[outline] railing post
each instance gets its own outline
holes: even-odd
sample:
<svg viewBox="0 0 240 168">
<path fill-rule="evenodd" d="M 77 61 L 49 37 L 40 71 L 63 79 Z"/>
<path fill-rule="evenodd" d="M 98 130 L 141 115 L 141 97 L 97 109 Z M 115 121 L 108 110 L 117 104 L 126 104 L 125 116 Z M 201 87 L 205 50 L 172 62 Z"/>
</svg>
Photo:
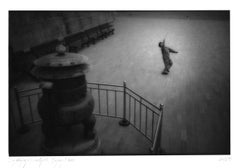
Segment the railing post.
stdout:
<svg viewBox="0 0 240 168">
<path fill-rule="evenodd" d="M 100 98 L 100 84 L 99 83 L 97 84 L 98 88 L 98 102 L 99 110 L 99 114 L 101 114 L 101 106 L 100 101 L 101 103 Z"/>
<path fill-rule="evenodd" d="M 163 106 L 161 103 L 159 108 L 160 110 L 160 112 L 157 125 L 154 138 L 153 145 L 150 149 L 153 155 L 154 154 L 158 154 L 162 153 L 161 144 L 161 140 L 162 126 L 163 110 Z"/>
<path fill-rule="evenodd" d="M 20 98 L 17 88 L 14 88 L 14 93 L 15 91 L 17 105 L 19 113 L 21 126 L 19 130 L 17 130 L 21 133 L 25 133 L 29 131 L 29 127 L 26 125 L 25 124 L 23 119 L 23 115 L 22 110 L 20 103 Z"/>
<path fill-rule="evenodd" d="M 126 81 L 124 81 L 123 84 L 123 118 L 119 123 L 119 125 L 123 126 L 127 126 L 131 123 L 126 119 Z"/>
</svg>

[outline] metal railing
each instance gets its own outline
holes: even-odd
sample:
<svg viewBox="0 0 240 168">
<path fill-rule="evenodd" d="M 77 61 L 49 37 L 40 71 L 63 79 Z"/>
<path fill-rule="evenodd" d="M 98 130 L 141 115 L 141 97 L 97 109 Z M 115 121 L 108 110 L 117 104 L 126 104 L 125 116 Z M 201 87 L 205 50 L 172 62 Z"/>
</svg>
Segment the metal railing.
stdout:
<svg viewBox="0 0 240 168">
<path fill-rule="evenodd" d="M 126 82 L 123 82 L 123 85 L 118 85 L 99 83 L 88 83 L 88 90 L 93 96 L 95 101 L 94 114 L 101 116 L 117 118 L 121 119 L 119 123 L 122 126 L 127 126 L 131 124 L 137 130 L 147 138 L 152 144 L 151 150 L 154 154 L 159 153 L 161 140 L 161 132 L 163 113 L 163 104 L 158 107 L 153 104 L 126 86 Z M 20 131 L 24 132 L 28 130 L 28 125 L 41 121 L 37 108 L 37 103 L 41 96 L 42 92 L 40 88 L 36 88 L 24 90 L 19 90 L 15 88 L 16 104 L 18 109 L 20 124 Z"/>
</svg>

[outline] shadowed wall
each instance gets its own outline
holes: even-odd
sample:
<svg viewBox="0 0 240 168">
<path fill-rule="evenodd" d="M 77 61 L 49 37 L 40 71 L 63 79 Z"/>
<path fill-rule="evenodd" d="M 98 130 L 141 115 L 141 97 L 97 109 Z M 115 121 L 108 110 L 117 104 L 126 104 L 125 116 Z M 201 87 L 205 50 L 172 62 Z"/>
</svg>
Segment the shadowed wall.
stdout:
<svg viewBox="0 0 240 168">
<path fill-rule="evenodd" d="M 13 12 L 9 12 L 9 39 L 10 45 L 14 52 L 19 51 L 26 50 L 37 45 L 57 39 L 62 38 L 71 34 L 77 33 L 85 30 L 113 20 L 113 14 L 110 12 L 35 12 L 31 11 L 25 12 L 15 12 L 11 11 Z"/>
</svg>

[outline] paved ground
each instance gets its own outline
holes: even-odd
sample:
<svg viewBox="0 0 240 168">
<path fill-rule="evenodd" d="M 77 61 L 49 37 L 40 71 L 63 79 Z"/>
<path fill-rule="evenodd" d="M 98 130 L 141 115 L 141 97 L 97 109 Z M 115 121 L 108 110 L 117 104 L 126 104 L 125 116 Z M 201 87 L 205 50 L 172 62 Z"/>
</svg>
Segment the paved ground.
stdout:
<svg viewBox="0 0 240 168">
<path fill-rule="evenodd" d="M 95 127 L 101 141 L 101 148 L 103 151 L 103 155 L 120 155 L 125 154 L 130 155 L 135 154 L 150 154 L 149 148 L 151 147 L 151 142 L 147 139 L 139 132 L 131 126 L 123 127 L 118 124 L 119 119 L 109 118 L 104 117 L 96 116 L 97 121 Z M 15 137 L 15 140 L 10 147 L 10 154 L 14 156 L 42 156 L 41 145 L 43 137 L 40 124 L 34 124 L 28 133 Z"/>
<path fill-rule="evenodd" d="M 127 85 L 157 105 L 161 103 L 165 104 L 163 127 L 163 137 L 162 144 L 167 153 L 176 154 L 202 154 L 229 153 L 230 135 L 230 60 L 229 23 L 226 21 L 215 20 L 185 19 L 186 18 L 176 19 L 172 18 L 144 17 L 129 16 L 129 17 L 118 17 L 115 22 L 115 34 L 91 47 L 80 52 L 81 53 L 88 56 L 92 64 L 92 68 L 88 75 L 88 81 L 122 84 L 123 79 L 127 81 Z M 163 64 L 160 50 L 158 47 L 158 42 L 166 37 L 166 44 L 179 52 L 178 54 L 172 54 L 173 66 L 169 75 L 165 76 L 161 75 Z"/>
</svg>

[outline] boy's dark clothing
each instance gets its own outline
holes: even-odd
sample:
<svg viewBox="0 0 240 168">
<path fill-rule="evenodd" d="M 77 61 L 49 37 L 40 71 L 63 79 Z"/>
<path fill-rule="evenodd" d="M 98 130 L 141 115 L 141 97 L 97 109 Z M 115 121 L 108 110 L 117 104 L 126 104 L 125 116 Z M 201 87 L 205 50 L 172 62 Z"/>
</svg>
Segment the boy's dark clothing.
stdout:
<svg viewBox="0 0 240 168">
<path fill-rule="evenodd" d="M 170 58 L 170 54 L 169 54 L 170 52 L 175 53 L 176 53 L 178 52 L 170 48 L 163 46 L 161 46 L 161 49 L 164 63 L 165 67 L 163 73 L 163 74 L 167 74 L 169 71 L 169 70 L 173 64 L 172 60 Z"/>
</svg>

